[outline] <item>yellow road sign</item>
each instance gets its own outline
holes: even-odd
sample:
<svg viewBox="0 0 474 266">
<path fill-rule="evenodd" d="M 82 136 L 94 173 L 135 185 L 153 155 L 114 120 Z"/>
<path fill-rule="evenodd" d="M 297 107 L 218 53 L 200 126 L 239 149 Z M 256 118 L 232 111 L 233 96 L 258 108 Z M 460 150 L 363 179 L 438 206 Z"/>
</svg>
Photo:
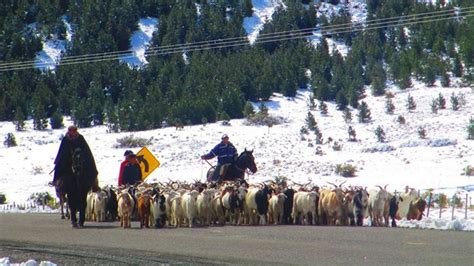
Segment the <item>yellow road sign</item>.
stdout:
<svg viewBox="0 0 474 266">
<path fill-rule="evenodd" d="M 139 163 L 142 173 L 142 180 L 145 180 L 154 170 L 160 166 L 160 163 L 150 151 L 145 147 L 143 147 L 137 154 L 137 159 Z"/>
</svg>

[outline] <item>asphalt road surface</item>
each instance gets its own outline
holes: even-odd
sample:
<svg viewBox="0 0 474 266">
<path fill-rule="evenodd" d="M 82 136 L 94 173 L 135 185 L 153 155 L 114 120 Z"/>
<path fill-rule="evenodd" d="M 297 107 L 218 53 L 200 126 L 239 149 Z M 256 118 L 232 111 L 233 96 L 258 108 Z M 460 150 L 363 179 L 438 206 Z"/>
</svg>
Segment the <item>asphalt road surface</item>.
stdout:
<svg viewBox="0 0 474 266">
<path fill-rule="evenodd" d="M 85 228 L 73 229 L 68 221 L 60 220 L 59 214 L 0 214 L 0 257 L 10 257 L 11 262 L 23 262 L 29 259 L 40 261 L 46 260 L 59 264 L 111 264 L 118 265 L 129 264 L 152 265 L 168 264 L 205 265 L 218 264 L 273 265 L 277 264 L 312 265 L 474 265 L 474 232 L 464 232 L 392 228 L 297 226 L 234 226 L 191 228 L 139 229 L 139 222 L 132 222 L 132 229 L 121 229 L 118 222 L 110 223 L 86 222 Z"/>
</svg>

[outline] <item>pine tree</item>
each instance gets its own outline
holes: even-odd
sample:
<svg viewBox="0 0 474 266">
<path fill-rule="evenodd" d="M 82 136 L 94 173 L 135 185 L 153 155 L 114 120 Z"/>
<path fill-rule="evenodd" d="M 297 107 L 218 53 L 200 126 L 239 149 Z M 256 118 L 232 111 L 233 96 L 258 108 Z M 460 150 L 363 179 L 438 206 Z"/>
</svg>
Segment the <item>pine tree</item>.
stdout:
<svg viewBox="0 0 474 266">
<path fill-rule="evenodd" d="M 245 103 L 244 99 L 241 93 L 235 86 L 231 86 L 231 87 L 226 88 L 225 92 L 221 93 L 223 94 L 222 101 L 222 108 L 230 117 L 231 118 L 242 118 L 243 116 L 242 110 L 243 110 Z"/>
<path fill-rule="evenodd" d="M 412 94 L 408 94 L 407 103 L 407 110 L 410 112 L 416 109 L 416 104 L 413 97 L 410 95 Z"/>
<path fill-rule="evenodd" d="M 59 129 L 63 127 L 64 127 L 63 119 L 63 115 L 58 111 L 57 111 L 55 112 L 54 112 L 50 119 L 50 124 L 52 129 Z"/>
<path fill-rule="evenodd" d="M 450 77 L 449 75 L 443 67 L 443 70 L 441 74 L 441 86 L 444 87 L 450 87 Z"/>
<path fill-rule="evenodd" d="M 262 71 L 262 72 L 258 78 L 257 77 L 256 86 L 257 90 L 256 93 L 257 98 L 263 100 L 268 100 L 272 94 L 274 86 L 274 82 L 275 74 L 269 64 L 264 64 Z"/>
<path fill-rule="evenodd" d="M 266 116 L 265 117 L 269 115 L 269 110 L 265 103 L 263 102 L 261 102 L 258 109 L 258 114 L 262 116 Z"/>
<path fill-rule="evenodd" d="M 437 105 L 439 109 L 446 109 L 446 101 L 442 94 L 440 92 L 437 99 Z"/>
<path fill-rule="evenodd" d="M 308 102 L 308 106 L 311 111 L 314 111 L 316 109 L 317 105 L 316 105 L 314 96 L 311 95 L 309 98 Z"/>
<path fill-rule="evenodd" d="M 470 140 L 474 140 L 474 117 L 470 117 L 469 123 L 467 127 L 467 131 L 468 135 L 467 139 Z"/>
<path fill-rule="evenodd" d="M 438 101 L 435 99 L 433 99 L 430 104 L 430 107 L 433 114 L 436 114 L 438 110 Z"/>
<path fill-rule="evenodd" d="M 105 122 L 109 133 L 115 133 L 119 132 L 120 128 L 119 120 L 118 115 L 118 109 L 116 105 L 114 106 L 111 100 L 107 100 L 105 106 Z"/>
<path fill-rule="evenodd" d="M 305 119 L 305 123 L 306 127 L 310 130 L 314 130 L 316 128 L 317 124 L 313 115 L 309 110 Z"/>
<path fill-rule="evenodd" d="M 315 137 L 315 143 L 318 144 L 322 144 L 323 142 L 323 136 L 318 126 L 316 124 L 314 129 Z"/>
<path fill-rule="evenodd" d="M 351 110 L 347 107 L 346 107 L 343 112 L 343 118 L 345 122 L 346 123 L 350 123 L 352 120 L 352 114 Z"/>
<path fill-rule="evenodd" d="M 94 126 L 97 125 L 103 125 L 104 119 L 104 112 L 105 96 L 103 92 L 103 89 L 101 85 L 98 81 L 96 81 L 91 83 L 90 87 L 88 89 L 87 94 L 88 108 L 89 108 L 88 112 L 91 114 L 92 118 L 92 123 Z"/>
<path fill-rule="evenodd" d="M 371 86 L 372 84 L 372 95 L 376 96 L 380 96 L 384 94 L 385 93 L 385 89 L 386 75 L 381 62 L 377 62 L 372 65 L 370 76 L 371 74 L 372 81 Z"/>
<path fill-rule="evenodd" d="M 253 105 L 252 106 L 251 102 L 247 101 L 244 106 L 243 113 L 246 118 L 249 118 L 255 115 L 255 111 Z"/>
<path fill-rule="evenodd" d="M 433 61 L 434 60 L 428 60 L 428 62 L 426 62 L 423 71 L 423 80 L 428 87 L 432 87 L 433 86 L 436 79 L 436 66 Z"/>
<path fill-rule="evenodd" d="M 32 106 L 33 128 L 36 130 L 43 130 L 47 128 L 48 124 L 48 117 L 46 108 L 50 105 L 49 102 L 53 96 L 50 96 L 50 89 L 45 81 L 41 80 L 38 84 L 32 96 L 31 102 Z"/>
<path fill-rule="evenodd" d="M 404 89 L 412 87 L 411 79 L 412 69 L 412 64 L 410 59 L 411 55 L 410 54 L 406 52 L 402 52 L 399 56 L 394 58 L 393 61 L 398 63 L 399 65 L 399 69 L 397 73 L 394 73 L 394 76 L 396 83 L 400 88 L 400 89 Z M 392 63 L 393 66 L 396 63 Z"/>
<path fill-rule="evenodd" d="M 339 90 L 336 96 L 337 110 L 341 111 L 343 110 L 347 107 L 348 103 L 348 101 L 343 91 L 344 90 Z"/>
<path fill-rule="evenodd" d="M 385 104 L 385 109 L 386 113 L 391 115 L 394 114 L 395 107 L 391 98 L 387 98 Z"/>
<path fill-rule="evenodd" d="M 319 104 L 319 110 L 322 115 L 327 115 L 328 113 L 328 108 L 324 101 L 320 101 Z"/>
<path fill-rule="evenodd" d="M 366 102 L 364 101 L 363 100 L 359 106 L 358 121 L 361 123 L 368 123 L 371 119 L 371 113 L 369 108 Z"/>
<path fill-rule="evenodd" d="M 75 124 L 79 126 L 81 128 L 87 128 L 91 126 L 92 119 L 89 113 L 89 109 L 88 105 L 87 100 L 84 99 L 79 101 L 76 105 L 72 114 L 72 118 Z"/>
<path fill-rule="evenodd" d="M 300 129 L 300 135 L 305 135 L 309 134 L 308 128 L 306 126 L 302 126 Z"/>
<path fill-rule="evenodd" d="M 17 144 L 15 136 L 13 133 L 7 133 L 7 134 L 3 143 L 5 147 L 8 147 L 6 148 L 17 146 Z"/>
<path fill-rule="evenodd" d="M 406 123 L 406 119 L 401 115 L 400 114 L 397 118 L 397 122 L 402 125 Z"/>
<path fill-rule="evenodd" d="M 41 105 L 35 105 L 33 111 L 33 128 L 36 130 L 44 130 L 47 128 L 48 124 L 48 119 L 47 121 L 46 113 L 43 106 Z"/>
<path fill-rule="evenodd" d="M 456 96 L 453 92 L 450 98 L 451 104 L 451 109 L 454 111 L 458 111 L 460 107 L 459 98 L 460 97 Z"/>
<path fill-rule="evenodd" d="M 378 126 L 375 131 L 375 135 L 376 135 L 378 143 L 379 142 L 383 142 L 381 143 L 385 142 L 386 139 L 384 130 L 383 129 L 381 126 Z"/>
<path fill-rule="evenodd" d="M 14 120 L 13 122 L 15 125 L 15 129 L 18 131 L 23 131 L 25 128 L 25 116 L 21 108 L 19 107 L 17 107 L 15 114 Z"/>
<path fill-rule="evenodd" d="M 243 10 L 243 15 L 246 17 L 252 17 L 253 13 L 253 5 L 251 0 L 244 0 L 243 3 L 242 12 Z"/>
<path fill-rule="evenodd" d="M 355 129 L 352 128 L 352 126 L 349 126 L 348 129 L 349 141 L 353 142 L 358 140 L 356 138 L 356 133 Z"/>
<path fill-rule="evenodd" d="M 432 50 L 434 54 L 441 54 L 446 52 L 446 49 L 443 38 L 439 35 L 438 35 L 433 46 Z"/>
<path fill-rule="evenodd" d="M 417 132 L 419 136 L 419 138 L 424 139 L 426 138 L 426 132 L 425 128 L 420 126 L 419 128 L 418 126 Z"/>
<path fill-rule="evenodd" d="M 453 72 L 454 77 L 462 77 L 463 71 L 463 67 L 461 61 L 459 57 L 460 56 L 456 54 L 453 59 L 452 70 L 452 74 Z"/>
<path fill-rule="evenodd" d="M 224 111 L 220 112 L 219 112 L 217 116 L 217 120 L 220 121 L 226 121 L 230 120 L 230 116 Z"/>
</svg>

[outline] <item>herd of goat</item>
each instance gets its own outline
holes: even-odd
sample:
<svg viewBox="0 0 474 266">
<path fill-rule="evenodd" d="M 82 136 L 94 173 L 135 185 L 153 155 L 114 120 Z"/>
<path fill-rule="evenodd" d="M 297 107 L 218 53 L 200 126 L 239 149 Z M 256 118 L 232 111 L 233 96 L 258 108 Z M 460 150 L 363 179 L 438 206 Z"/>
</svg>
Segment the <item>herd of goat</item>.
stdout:
<svg viewBox="0 0 474 266">
<path fill-rule="evenodd" d="M 284 182 L 277 184 L 272 181 L 251 185 L 245 182 L 230 182 L 210 187 L 202 182 L 188 183 L 170 182 L 166 184 L 142 184 L 134 186 L 116 188 L 108 185 L 97 192 L 90 192 L 87 197 L 86 220 L 99 222 L 120 220 L 120 227 L 130 228 L 133 221 L 140 221 L 140 228 L 154 227 L 158 228 L 167 227 L 225 225 L 225 224 L 240 225 L 291 224 L 318 225 L 364 225 L 364 219 L 368 219 L 371 226 L 396 226 L 396 219 L 421 219 L 427 202 L 420 198 L 415 190 L 407 187 L 404 193 L 389 193 L 385 187 L 379 186 L 371 190 L 361 187 L 345 187 L 330 183 L 331 187 L 323 188 L 316 186 L 293 184 L 289 186 Z"/>
</svg>

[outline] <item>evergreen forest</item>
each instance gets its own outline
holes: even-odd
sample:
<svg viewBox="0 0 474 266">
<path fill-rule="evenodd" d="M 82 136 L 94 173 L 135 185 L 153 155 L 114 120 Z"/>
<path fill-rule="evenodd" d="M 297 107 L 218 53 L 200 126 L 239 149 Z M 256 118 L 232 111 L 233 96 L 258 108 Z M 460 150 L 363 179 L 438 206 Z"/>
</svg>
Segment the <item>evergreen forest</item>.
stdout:
<svg viewBox="0 0 474 266">
<path fill-rule="evenodd" d="M 244 111 L 247 101 L 264 101 L 277 92 L 289 97 L 295 96 L 299 88 L 310 88 L 318 101 L 332 101 L 337 103 L 338 109 L 357 108 L 365 94 L 384 96 L 387 81 L 392 81 L 402 89 L 411 88 L 413 79 L 420 80 L 430 88 L 440 78 L 442 86 L 449 86 L 453 77 L 460 78 L 466 84 L 474 84 L 474 17 L 436 21 L 396 27 L 390 26 L 361 31 L 325 32 L 319 45 L 315 46 L 305 38 L 259 43 L 248 45 L 156 55 L 147 54 L 148 65 L 136 69 L 118 60 L 56 66 L 55 70 L 47 71 L 31 68 L 0 72 L 0 121 L 14 121 L 20 131 L 25 119 L 33 119 L 36 130 L 59 127 L 62 116 L 70 116 L 79 127 L 106 125 L 113 132 L 146 130 L 179 123 L 190 125 L 244 117 Z M 140 18 L 153 17 L 158 19 L 158 29 L 153 36 L 150 47 L 159 47 L 247 36 L 243 24 L 244 18 L 252 16 L 252 0 L 115 0 L 111 1 L 89 0 L 1 0 L 0 5 L 0 65 L 34 60 L 46 39 L 66 39 L 65 20 L 73 26 L 74 36 L 66 48 L 65 57 L 124 51 L 130 49 L 130 38 Z M 263 26 L 260 35 L 314 28 L 322 28 L 351 23 L 350 14 L 344 10 L 331 17 L 317 16 L 315 1 L 283 0 L 285 6 L 277 8 L 270 21 Z M 472 0 L 451 0 L 447 5 L 441 0 L 436 5 L 421 3 L 415 0 L 367 0 L 367 20 L 395 17 L 453 9 L 454 6 L 464 8 L 474 7 Z M 327 38 L 343 42 L 350 48 L 345 56 L 328 46 Z M 326 1 L 337 5 L 338 0 Z"/>
</svg>

